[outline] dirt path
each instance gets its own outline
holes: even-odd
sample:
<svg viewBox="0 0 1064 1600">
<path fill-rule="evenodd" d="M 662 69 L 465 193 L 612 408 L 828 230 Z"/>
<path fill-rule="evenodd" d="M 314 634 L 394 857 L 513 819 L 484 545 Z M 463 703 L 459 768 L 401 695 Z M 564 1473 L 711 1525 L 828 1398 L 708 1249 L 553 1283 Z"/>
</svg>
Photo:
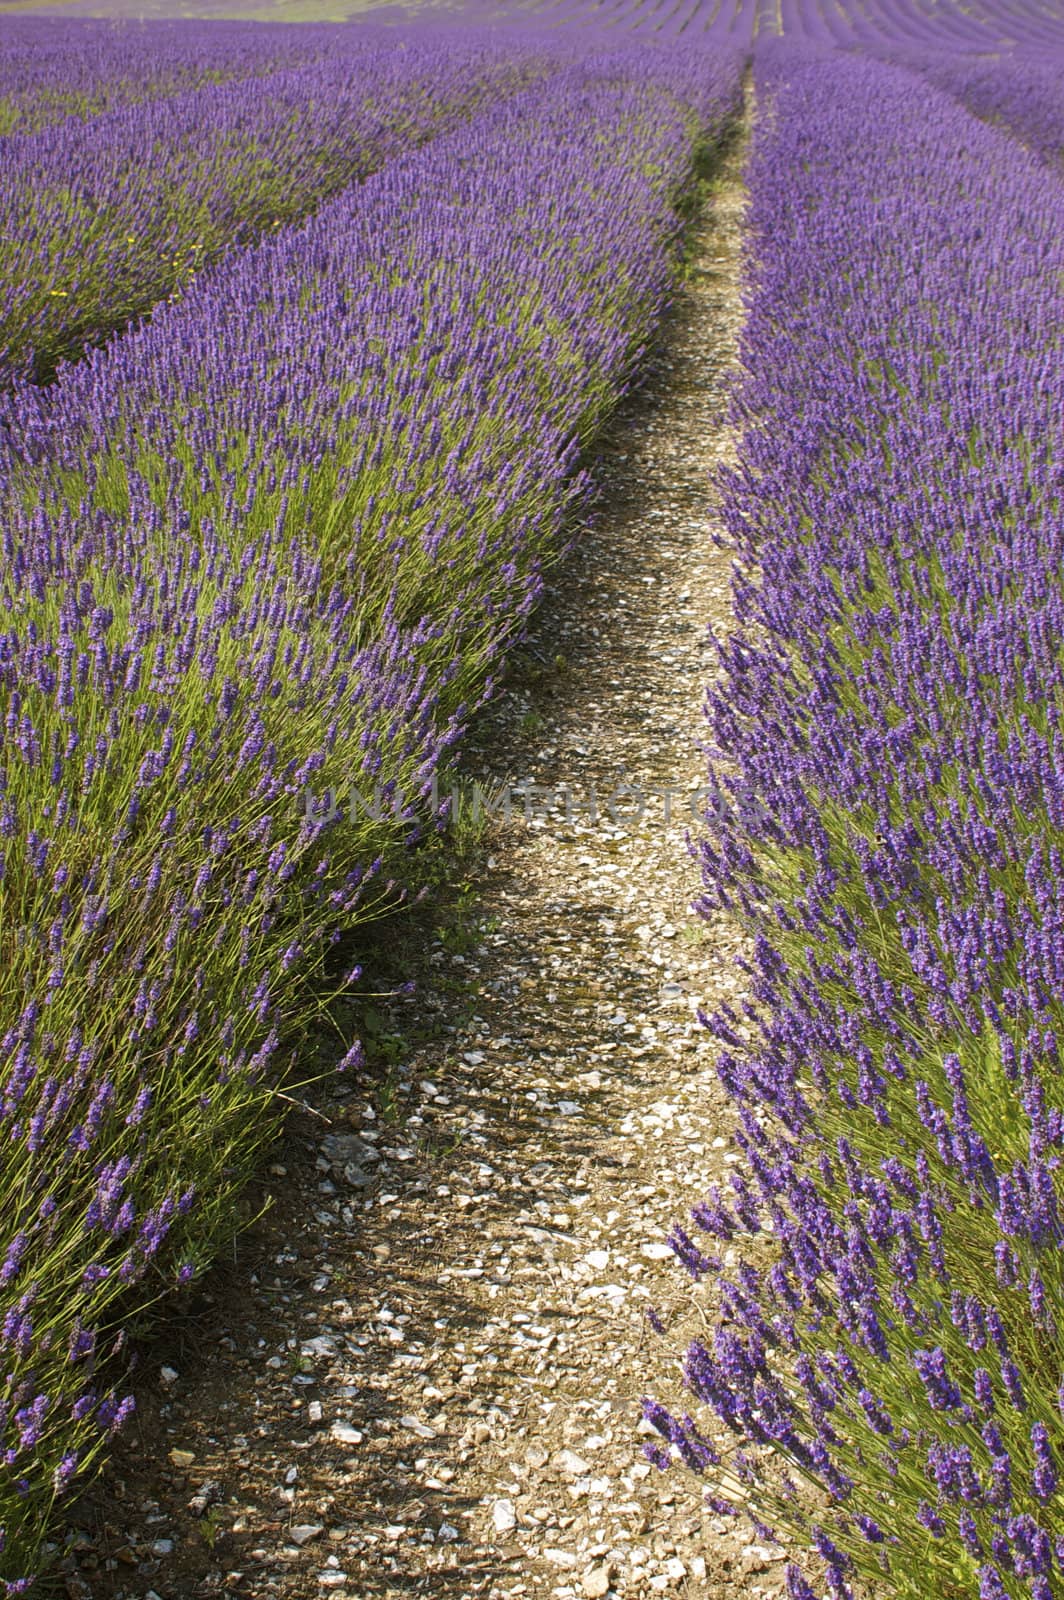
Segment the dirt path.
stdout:
<svg viewBox="0 0 1064 1600">
<path fill-rule="evenodd" d="M 519 686 L 503 700 L 465 760 L 471 776 L 570 788 L 571 805 L 500 828 L 461 935 L 436 942 L 408 1011 L 416 1052 L 399 1047 L 387 1096 L 355 1082 L 325 1105 L 334 1123 L 297 1122 L 273 1171 L 280 1203 L 254 1237 L 259 1257 L 237 1326 L 228 1291 L 206 1304 L 193 1337 L 186 1327 L 106 1485 L 91 1543 L 68 1566 L 71 1595 L 304 1597 L 693 1595 L 746 1600 L 780 1591 L 780 1555 L 706 1512 L 692 1480 L 648 1466 L 636 1431 L 642 1394 L 676 1398 L 675 1360 L 693 1292 L 663 1241 L 669 1227 L 734 1158 L 720 1132 L 729 1126 L 696 1010 L 738 991 L 739 931 L 723 919 L 707 929 L 687 910 L 699 880 L 684 847 L 688 792 L 703 781 L 700 700 L 715 667 L 704 624 L 727 622 L 729 557 L 713 549 L 706 475 L 732 448 L 722 421 L 739 317 L 740 151 L 730 155 L 694 239 L 691 272 L 642 395 L 629 402 L 606 447 L 604 503 L 540 613 Z M 651 1307 L 673 1333 L 660 1340 L 647 1323 Z"/>
</svg>

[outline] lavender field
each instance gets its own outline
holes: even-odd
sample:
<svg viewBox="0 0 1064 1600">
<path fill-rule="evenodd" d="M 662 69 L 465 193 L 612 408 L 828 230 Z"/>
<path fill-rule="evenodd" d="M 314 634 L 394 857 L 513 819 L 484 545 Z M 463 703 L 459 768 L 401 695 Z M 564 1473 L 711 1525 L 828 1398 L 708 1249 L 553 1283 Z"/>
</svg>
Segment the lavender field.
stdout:
<svg viewBox="0 0 1064 1600">
<path fill-rule="evenodd" d="M 778 1596 L 799 1600 L 1064 1600 L 1064 506 L 1064 19 L 1049 0 L 550 0 L 521 7 L 470 1 L 338 20 L 152 19 L 78 5 L 0 14 L 0 1592 L 179 1600 L 205 1596 Z M 173 1365 L 207 1308 L 223 1353 Z M 488 821 L 441 791 L 492 773 Z M 656 827 L 646 798 L 682 792 L 699 798 Z M 283 1220 L 247 1229 L 251 1191 Z M 315 1260 L 293 1288 L 273 1268 Z"/>
</svg>

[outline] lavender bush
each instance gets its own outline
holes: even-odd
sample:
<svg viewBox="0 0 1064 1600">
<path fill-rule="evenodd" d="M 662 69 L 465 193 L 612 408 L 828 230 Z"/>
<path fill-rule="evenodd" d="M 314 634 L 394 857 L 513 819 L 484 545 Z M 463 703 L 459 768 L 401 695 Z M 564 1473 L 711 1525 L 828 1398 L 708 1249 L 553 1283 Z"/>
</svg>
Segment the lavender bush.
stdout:
<svg viewBox="0 0 1064 1600">
<path fill-rule="evenodd" d="M 811 1557 L 788 1577 L 793 1600 L 823 1593 L 1041 1600 L 1064 1594 L 1064 1263 L 1061 1207 L 1064 854 L 1060 447 L 1064 187 L 1022 148 L 907 72 L 852 55 L 811 56 L 786 43 L 758 52 L 759 119 L 750 168 L 752 257 L 738 417 L 745 431 L 741 466 L 728 480 L 724 512 L 739 553 L 738 636 L 720 644 L 724 678 L 710 702 L 720 783 L 736 803 L 702 847 L 707 906 L 739 907 L 756 937 L 751 1002 L 710 1019 L 722 1046 L 719 1073 L 736 1105 L 747 1172 L 707 1198 L 673 1243 L 694 1275 L 719 1275 L 720 1321 L 684 1358 L 691 1408 L 708 1407 L 717 1424 L 648 1409 L 676 1453 Z"/>
<path fill-rule="evenodd" d="M 3 402 L 0 680 L 6 709 L 0 754 L 0 1072 L 6 1152 L 0 1187 L 0 1513 L 6 1593 L 23 1591 L 52 1499 L 93 1463 L 130 1407 L 107 1376 L 129 1312 L 196 1273 L 230 1220 L 235 1192 L 278 1117 L 274 1090 L 322 990 L 327 952 L 387 894 L 385 857 L 417 833 L 415 801 L 491 684 L 564 539 L 565 519 L 584 490 L 577 454 L 619 396 L 669 291 L 679 224 L 674 206 L 704 132 L 713 138 L 737 107 L 739 65 L 639 44 L 571 65 L 330 202 L 312 219 L 200 275 L 182 301 L 65 372 L 47 391 L 20 384 Z M 390 813 L 332 819 L 302 806 L 304 791 L 379 783 L 393 799 Z"/>
</svg>

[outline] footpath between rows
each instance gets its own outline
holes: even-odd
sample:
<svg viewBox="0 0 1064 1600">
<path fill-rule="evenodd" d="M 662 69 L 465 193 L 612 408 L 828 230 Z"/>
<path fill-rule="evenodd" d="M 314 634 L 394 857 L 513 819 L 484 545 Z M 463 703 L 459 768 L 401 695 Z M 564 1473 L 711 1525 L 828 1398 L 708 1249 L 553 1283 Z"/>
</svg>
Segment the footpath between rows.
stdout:
<svg viewBox="0 0 1064 1600">
<path fill-rule="evenodd" d="M 314 1116 L 296 1116 L 269 1173 L 277 1204 L 247 1237 L 202 1315 L 179 1328 L 100 1492 L 65 1578 L 73 1600 L 234 1596 L 261 1600 L 427 1595 L 443 1600 L 678 1595 L 755 1600 L 781 1591 L 783 1553 L 704 1509 L 697 1484 L 679 1472 L 660 1473 L 643 1459 L 639 1401 L 647 1391 L 675 1402 L 682 1330 L 699 1326 L 698 1297 L 664 1242 L 669 1229 L 734 1160 L 710 1042 L 695 1013 L 741 993 L 742 931 L 723 916 L 706 925 L 690 912 L 699 874 L 685 847 L 686 795 L 704 783 L 701 702 L 716 665 L 706 626 L 728 628 L 730 556 L 714 546 L 710 472 L 734 450 L 725 415 L 741 317 L 742 146 L 727 155 L 691 237 L 688 275 L 641 388 L 619 415 L 601 456 L 602 503 L 551 587 L 523 656 L 526 671 L 481 724 L 464 766 L 483 785 L 536 783 L 538 802 L 492 835 L 462 926 L 427 947 L 415 997 L 393 1005 L 395 1060 L 384 1089 L 369 1078 L 336 1085 Z M 548 809 L 541 792 L 565 787 L 570 803 Z"/>
</svg>

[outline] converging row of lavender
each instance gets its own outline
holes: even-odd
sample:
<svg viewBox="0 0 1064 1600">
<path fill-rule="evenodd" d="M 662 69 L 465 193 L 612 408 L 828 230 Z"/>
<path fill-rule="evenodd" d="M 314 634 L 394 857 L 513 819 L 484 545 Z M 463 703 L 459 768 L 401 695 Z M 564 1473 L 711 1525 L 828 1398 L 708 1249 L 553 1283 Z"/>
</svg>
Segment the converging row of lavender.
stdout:
<svg viewBox="0 0 1064 1600">
<path fill-rule="evenodd" d="M 191 27 L 185 22 L 139 22 L 116 26 L 112 21 L 8 13 L 0 43 L 0 135 L 35 133 L 71 118 L 83 120 L 107 111 L 223 82 L 262 75 L 322 58 L 345 45 L 341 30 L 311 25 L 285 25 L 214 21 L 209 28 Z"/>
<path fill-rule="evenodd" d="M 719 1073 L 735 1104 L 746 1172 L 699 1207 L 674 1244 L 692 1274 L 713 1279 L 720 1322 L 685 1354 L 688 1418 L 647 1404 L 673 1455 L 702 1470 L 719 1507 L 747 1503 L 796 1553 L 788 1578 L 792 1600 L 867 1594 L 959 1600 L 1049 1600 L 1064 1593 L 1064 1219 L 1062 1213 L 1064 978 L 1064 608 L 1060 420 L 1064 407 L 1059 285 L 1064 281 L 1064 184 L 1032 154 L 914 74 L 866 58 L 776 41 L 757 49 L 758 118 L 749 168 L 750 281 L 736 419 L 742 431 L 741 464 L 726 480 L 724 512 L 745 573 L 735 580 L 739 633 L 719 643 L 724 679 L 711 696 L 711 737 L 733 814 L 717 809 L 702 854 L 707 905 L 737 908 L 756 937 L 749 1001 L 709 1019 L 721 1044 Z"/>
<path fill-rule="evenodd" d="M 74 117 L 38 133 L 0 138 L 0 390 L 22 377 L 47 382 L 57 369 L 169 298 L 176 298 L 201 269 L 286 223 L 299 221 L 340 190 L 549 72 L 558 48 L 500 46 L 466 30 L 422 28 L 402 41 L 381 29 L 336 30 L 332 49 L 296 66 L 117 108 L 86 123 Z"/>
</svg>

